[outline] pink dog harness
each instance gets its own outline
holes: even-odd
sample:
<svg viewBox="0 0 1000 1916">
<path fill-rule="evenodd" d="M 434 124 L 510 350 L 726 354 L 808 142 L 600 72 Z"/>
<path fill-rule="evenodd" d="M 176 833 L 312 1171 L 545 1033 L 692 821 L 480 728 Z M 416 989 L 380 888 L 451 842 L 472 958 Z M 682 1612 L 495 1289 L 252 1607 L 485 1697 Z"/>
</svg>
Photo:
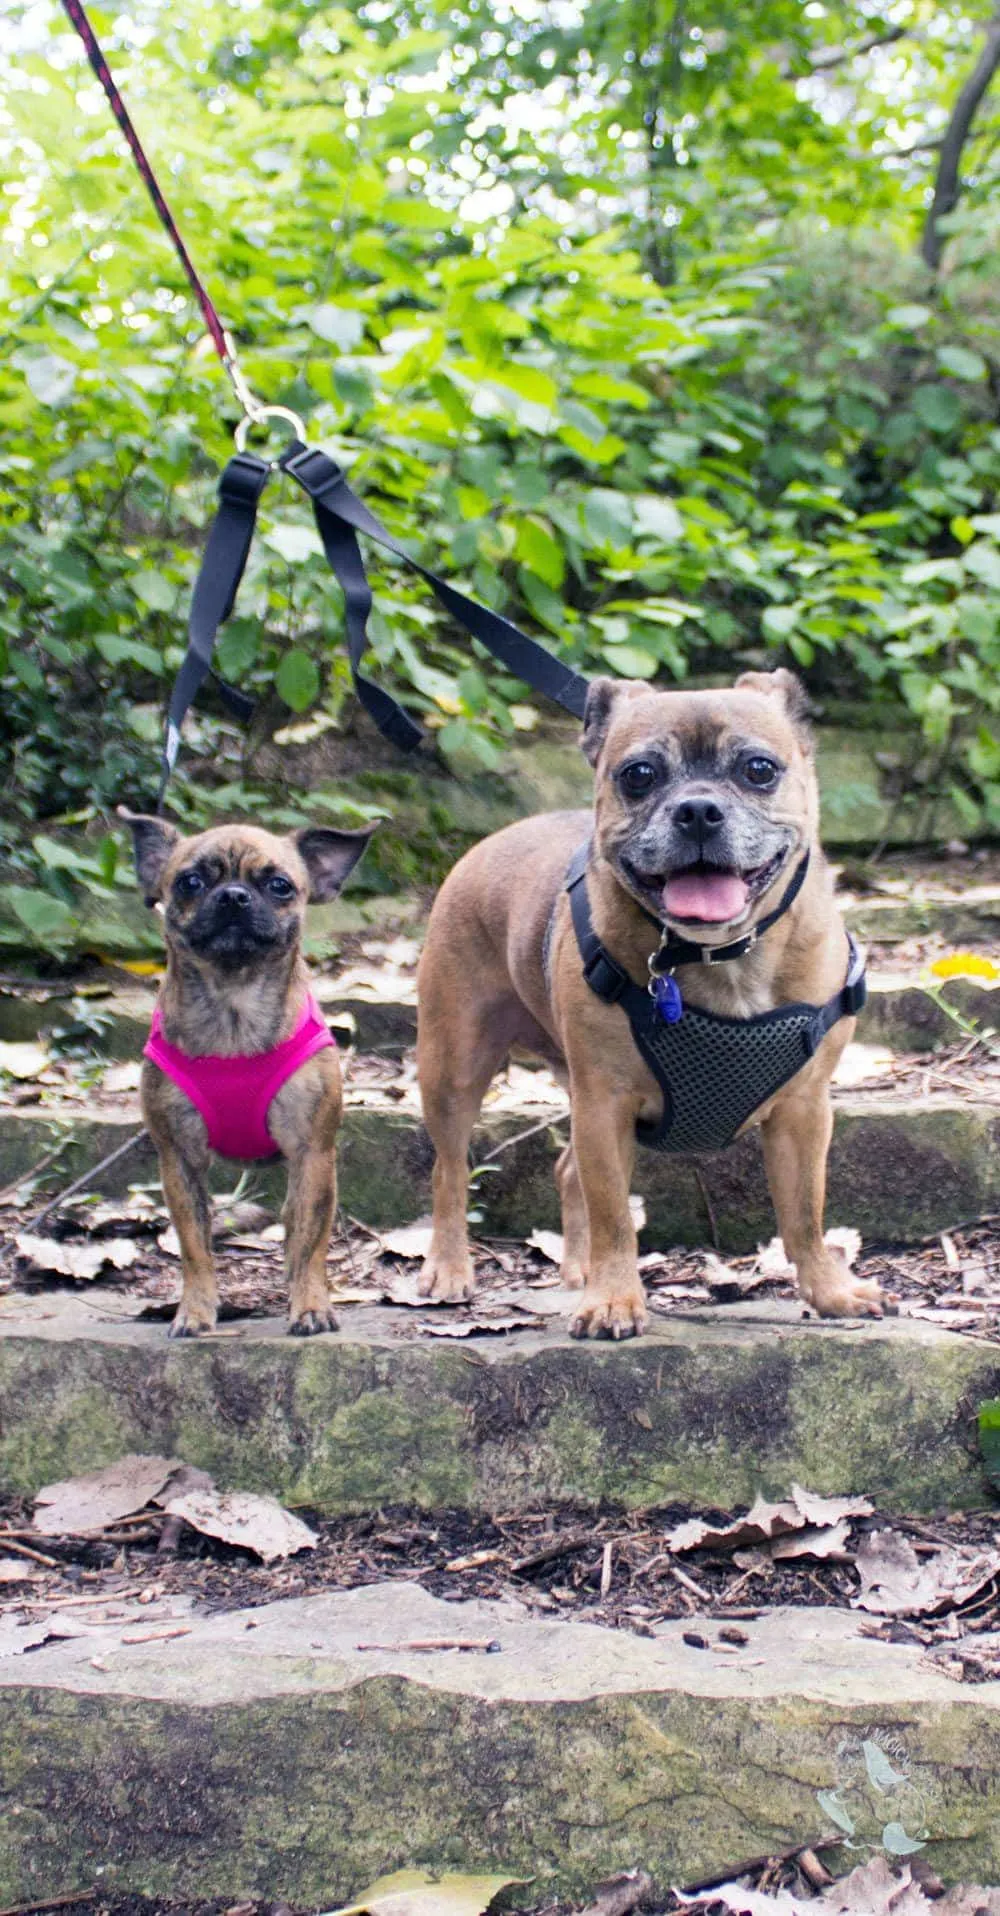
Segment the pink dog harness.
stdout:
<svg viewBox="0 0 1000 1916">
<path fill-rule="evenodd" d="M 266 1052 L 233 1056 L 191 1055 L 165 1040 L 159 1006 L 154 1011 L 151 1032 L 143 1053 L 165 1073 L 194 1104 L 205 1121 L 210 1149 L 232 1159 L 259 1159 L 275 1156 L 279 1149 L 266 1126 L 270 1102 L 287 1080 L 309 1059 L 335 1042 L 317 1002 L 310 992 L 300 1023 L 292 1037 Z"/>
</svg>

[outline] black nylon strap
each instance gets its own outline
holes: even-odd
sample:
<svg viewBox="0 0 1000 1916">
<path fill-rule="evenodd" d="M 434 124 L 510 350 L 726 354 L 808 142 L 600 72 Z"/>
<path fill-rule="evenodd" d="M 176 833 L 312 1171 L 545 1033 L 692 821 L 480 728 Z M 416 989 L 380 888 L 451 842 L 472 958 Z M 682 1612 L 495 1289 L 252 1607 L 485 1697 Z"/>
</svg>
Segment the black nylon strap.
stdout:
<svg viewBox="0 0 1000 1916">
<path fill-rule="evenodd" d="M 204 552 L 191 603 L 188 646 L 171 694 L 156 810 L 161 809 L 165 790 L 176 760 L 184 718 L 210 670 L 218 628 L 231 614 L 253 537 L 258 503 L 270 473 L 270 463 L 248 453 L 238 453 L 229 461 L 219 480 L 220 505 Z M 234 714 L 246 722 L 253 712 L 253 701 L 219 680 L 220 694 Z"/>
<path fill-rule="evenodd" d="M 413 751 L 424 735 L 395 698 L 360 672 L 373 597 L 356 533 L 371 537 L 423 578 L 453 617 L 516 676 L 582 719 L 589 682 L 502 616 L 475 601 L 418 563 L 349 488 L 339 467 L 324 454 L 295 440 L 277 462 L 309 495 L 326 557 L 343 590 L 349 661 L 356 695 L 383 735 L 403 751 Z M 257 509 L 272 463 L 244 451 L 229 460 L 219 484 L 220 506 L 205 549 L 191 604 L 188 647 L 171 695 L 157 804 L 159 810 L 176 760 L 184 718 L 210 669 L 218 628 L 231 614 L 253 536 Z M 244 721 L 253 713 L 253 702 L 218 680 L 223 701 Z"/>
<path fill-rule="evenodd" d="M 278 461 L 311 498 L 320 534 L 327 549 L 326 521 L 331 519 L 368 536 L 405 563 L 429 584 L 439 600 L 460 624 L 517 677 L 582 719 L 589 682 L 521 631 L 510 620 L 474 600 L 424 567 L 396 540 L 350 488 L 339 467 L 323 453 L 295 441 Z M 367 610 L 362 621 L 359 653 L 364 650 Z"/>
</svg>

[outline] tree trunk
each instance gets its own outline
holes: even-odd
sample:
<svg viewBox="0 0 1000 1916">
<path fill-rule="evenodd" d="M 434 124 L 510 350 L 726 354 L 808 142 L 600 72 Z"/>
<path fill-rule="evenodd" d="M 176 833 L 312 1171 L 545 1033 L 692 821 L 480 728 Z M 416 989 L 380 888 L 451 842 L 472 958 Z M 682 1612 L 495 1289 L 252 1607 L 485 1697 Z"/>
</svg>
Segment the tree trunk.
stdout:
<svg viewBox="0 0 1000 1916">
<path fill-rule="evenodd" d="M 961 90 L 942 141 L 932 204 L 925 224 L 921 247 L 922 257 L 933 271 L 940 265 L 943 244 L 938 223 L 955 209 L 961 192 L 960 170 L 962 154 L 978 108 L 1000 63 L 1000 7 L 987 27 L 980 57 Z"/>
</svg>

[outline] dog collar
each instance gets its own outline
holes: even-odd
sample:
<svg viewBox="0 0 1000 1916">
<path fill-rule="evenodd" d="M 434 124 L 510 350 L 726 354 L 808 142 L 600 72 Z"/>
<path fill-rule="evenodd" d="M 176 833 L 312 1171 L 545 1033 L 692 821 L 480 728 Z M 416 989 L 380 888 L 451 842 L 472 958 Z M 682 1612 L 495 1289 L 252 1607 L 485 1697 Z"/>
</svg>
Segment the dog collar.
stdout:
<svg viewBox="0 0 1000 1916">
<path fill-rule="evenodd" d="M 806 876 L 810 855 L 807 849 L 778 904 L 772 911 L 754 925 L 747 934 L 723 946 L 705 946 L 676 935 L 650 913 L 645 914 L 661 931 L 661 945 L 650 961 L 650 971 L 655 977 L 671 972 L 680 965 L 699 963 L 711 966 L 741 958 L 755 948 L 760 939 L 788 910 L 800 891 Z"/>
</svg>

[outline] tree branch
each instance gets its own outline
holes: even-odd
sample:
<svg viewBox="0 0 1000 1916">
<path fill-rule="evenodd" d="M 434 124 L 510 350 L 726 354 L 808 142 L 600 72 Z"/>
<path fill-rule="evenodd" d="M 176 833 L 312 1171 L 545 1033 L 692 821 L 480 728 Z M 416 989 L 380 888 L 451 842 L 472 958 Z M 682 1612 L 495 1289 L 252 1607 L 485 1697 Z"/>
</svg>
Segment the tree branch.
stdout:
<svg viewBox="0 0 1000 1916">
<path fill-rule="evenodd" d="M 904 37 L 911 30 L 903 25 L 897 25 L 873 36 L 855 47 L 821 49 L 809 56 L 810 69 L 814 72 L 826 71 L 854 58 L 862 56 L 881 46 L 893 43 Z"/>
<path fill-rule="evenodd" d="M 942 245 L 939 223 L 957 206 L 961 190 L 961 158 L 976 113 L 1000 63 L 1000 6 L 987 26 L 979 58 L 960 91 L 948 126 L 943 137 L 932 202 L 924 228 L 920 250 L 927 265 L 935 271 L 940 264 Z"/>
</svg>

